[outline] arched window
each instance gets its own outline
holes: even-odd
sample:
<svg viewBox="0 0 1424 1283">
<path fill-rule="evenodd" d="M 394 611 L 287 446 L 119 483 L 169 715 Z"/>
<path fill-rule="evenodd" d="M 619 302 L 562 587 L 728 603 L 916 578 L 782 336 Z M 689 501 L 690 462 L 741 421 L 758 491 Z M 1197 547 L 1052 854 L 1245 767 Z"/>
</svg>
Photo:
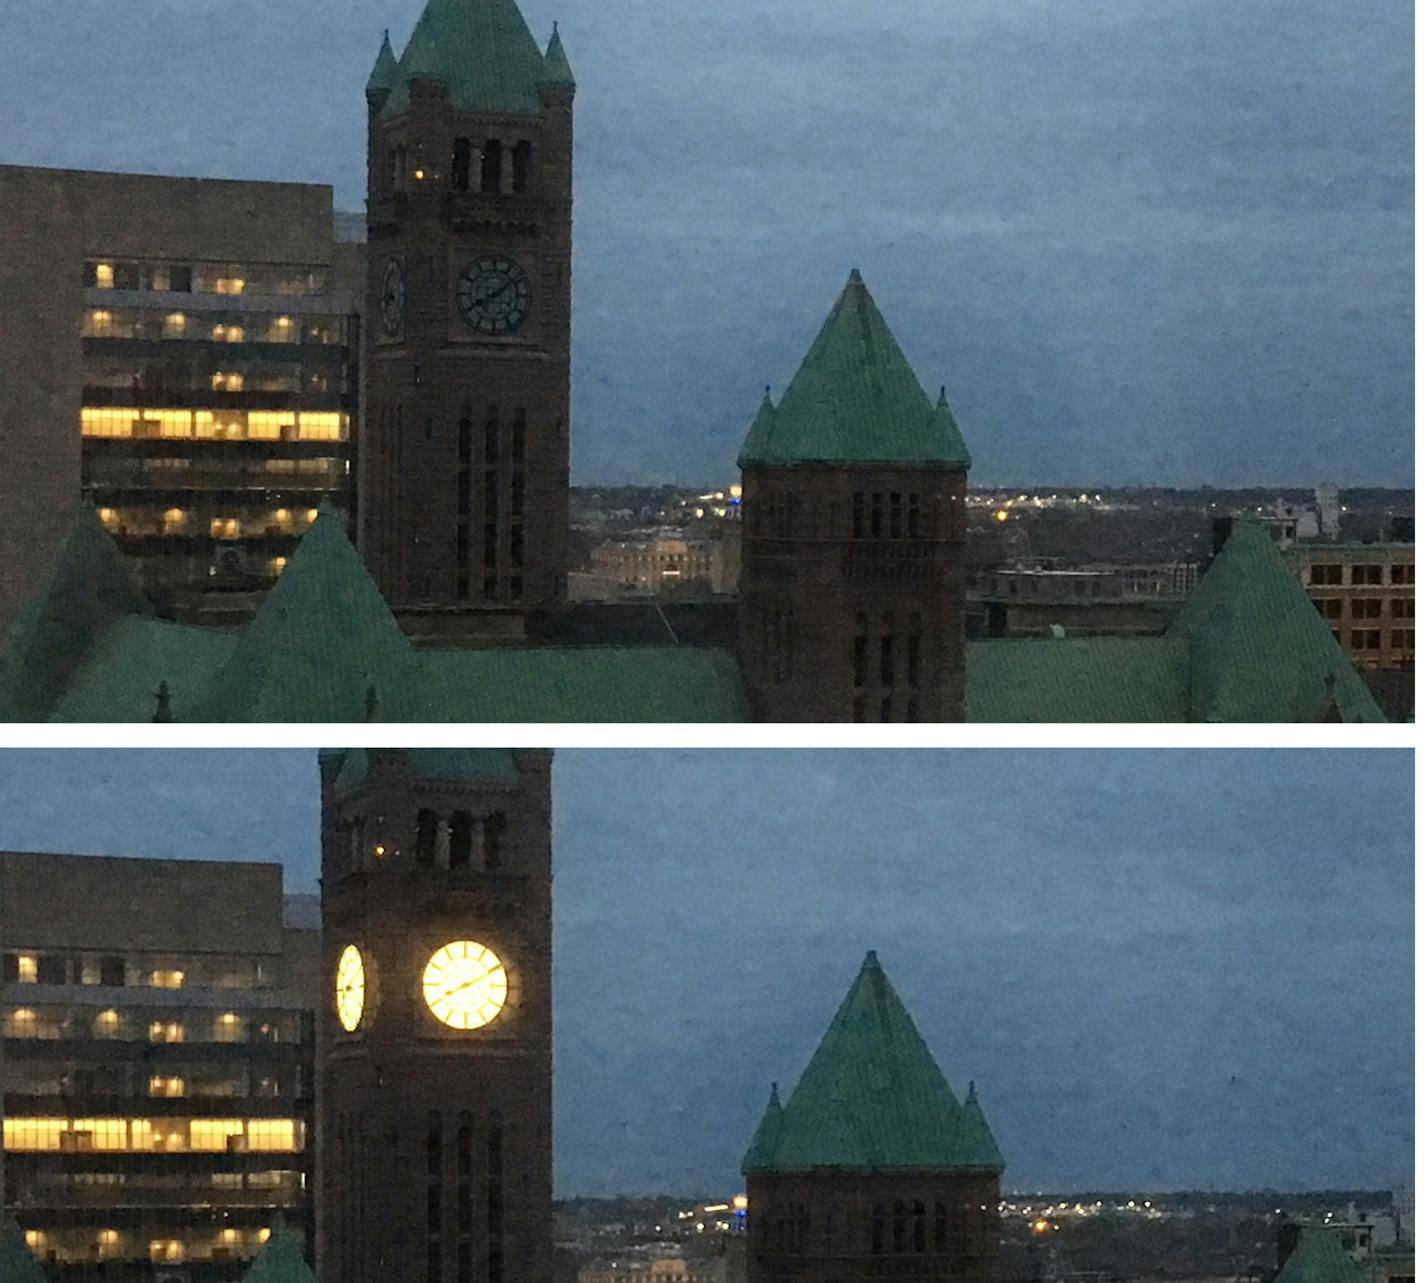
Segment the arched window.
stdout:
<svg viewBox="0 0 1424 1283">
<path fill-rule="evenodd" d="M 512 188 L 515 193 L 525 192 L 529 187 L 532 165 L 532 144 L 526 140 L 521 140 L 515 144 L 512 157 Z"/>
<path fill-rule="evenodd" d="M 471 144 L 469 138 L 457 138 L 453 144 L 451 164 L 451 188 L 457 191 L 467 191 L 469 187 L 471 151 Z"/>
<path fill-rule="evenodd" d="M 501 141 L 497 139 L 490 139 L 484 143 L 481 159 L 481 177 L 480 190 L 484 193 L 498 193 L 501 189 L 501 172 L 503 164 L 503 149 Z"/>
</svg>

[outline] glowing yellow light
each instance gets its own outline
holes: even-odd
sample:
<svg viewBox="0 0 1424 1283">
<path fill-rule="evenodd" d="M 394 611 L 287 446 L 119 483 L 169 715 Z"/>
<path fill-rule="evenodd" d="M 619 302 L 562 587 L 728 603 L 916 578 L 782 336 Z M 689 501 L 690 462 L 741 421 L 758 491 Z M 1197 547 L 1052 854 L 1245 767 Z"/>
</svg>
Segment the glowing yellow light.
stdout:
<svg viewBox="0 0 1424 1283">
<path fill-rule="evenodd" d="M 271 1232 L 270 1228 L 263 1227 L 257 1233 L 258 1242 L 265 1243 L 270 1238 Z"/>
<path fill-rule="evenodd" d="M 117 1025 L 119 1021 L 119 1016 L 117 1011 L 113 1009 L 107 1009 L 100 1012 L 97 1018 L 100 1025 L 111 1027 Z"/>
<path fill-rule="evenodd" d="M 283 328 L 291 327 L 292 322 L 291 318 L 287 316 L 280 316 L 276 318 L 276 326 Z"/>
<path fill-rule="evenodd" d="M 45 1243 L 45 1236 L 42 1230 L 30 1230 L 25 1232 L 25 1240 L 27 1245 L 32 1249 L 40 1247 Z"/>
<path fill-rule="evenodd" d="M 348 945 L 343 951 L 338 962 L 336 978 L 336 1003 L 338 1017 L 343 1028 L 348 1032 L 354 1032 L 359 1025 L 364 1010 L 365 980 L 364 958 L 356 945 Z"/>
<path fill-rule="evenodd" d="M 183 329 L 186 324 L 186 315 L 180 312 L 176 312 L 168 315 L 165 319 L 165 324 L 172 329 Z"/>
<path fill-rule="evenodd" d="M 995 514 L 995 519 L 1001 523 L 1006 522 L 1009 518 L 1009 514 L 1007 510 L 1003 509 L 998 509 Z"/>
<path fill-rule="evenodd" d="M 500 959 L 486 946 L 471 940 L 460 940 L 444 945 L 432 955 L 425 968 L 422 981 L 425 1000 L 435 1018 L 454 1028 L 467 1030 L 482 1027 L 494 1019 L 504 1007 L 508 992 L 508 976 Z"/>
<path fill-rule="evenodd" d="M 319 510 L 315 508 L 307 509 L 306 516 L 307 523 L 314 523 L 319 515 Z"/>
<path fill-rule="evenodd" d="M 279 575 L 286 567 L 289 560 L 285 557 L 279 556 L 273 558 L 270 563 L 272 570 Z"/>
<path fill-rule="evenodd" d="M 35 955 L 22 954 L 17 958 L 18 968 L 18 979 L 23 982 L 32 983 L 38 980 L 38 961 Z"/>
<path fill-rule="evenodd" d="M 748 1200 L 746 1194 L 739 1194 L 733 1197 L 733 1208 L 738 1211 L 745 1211 L 748 1205 Z"/>
<path fill-rule="evenodd" d="M 96 283 L 98 288 L 105 289 L 113 289 L 114 281 L 114 269 L 112 264 L 99 262 L 96 266 Z"/>
<path fill-rule="evenodd" d="M 282 523 L 286 523 L 290 520 L 291 516 L 290 510 L 283 508 L 279 508 L 274 513 L 275 520 Z"/>
<path fill-rule="evenodd" d="M 741 499 L 743 491 L 741 484 L 735 484 L 730 487 L 730 496 L 735 499 Z"/>
<path fill-rule="evenodd" d="M 113 1229 L 100 1229 L 97 1236 L 100 1246 L 111 1246 L 116 1245 L 119 1241 L 120 1236 L 118 1231 Z"/>
<path fill-rule="evenodd" d="M 116 518 L 116 513 L 113 508 L 105 507 L 98 508 L 98 515 L 101 521 L 106 524 L 110 524 L 114 522 Z"/>
<path fill-rule="evenodd" d="M 240 1235 L 238 1230 L 231 1228 L 225 1228 L 222 1232 L 222 1240 L 226 1243 L 233 1243 L 239 1241 Z"/>
<path fill-rule="evenodd" d="M 1035 1233 L 1045 1233 L 1049 1228 L 1049 1222 L 1043 1219 L 1035 1220 L 1033 1228 Z"/>
<path fill-rule="evenodd" d="M 187 515 L 185 509 L 174 507 L 167 510 L 163 513 L 163 519 L 166 524 L 171 526 L 182 524 L 186 519 Z"/>
<path fill-rule="evenodd" d="M 423 180 L 425 177 L 425 171 L 422 169 L 416 169 L 413 176 L 418 180 Z"/>
<path fill-rule="evenodd" d="M 383 857 L 386 853 L 386 848 L 384 844 L 376 844 L 374 848 L 374 852 L 377 857 Z"/>
</svg>

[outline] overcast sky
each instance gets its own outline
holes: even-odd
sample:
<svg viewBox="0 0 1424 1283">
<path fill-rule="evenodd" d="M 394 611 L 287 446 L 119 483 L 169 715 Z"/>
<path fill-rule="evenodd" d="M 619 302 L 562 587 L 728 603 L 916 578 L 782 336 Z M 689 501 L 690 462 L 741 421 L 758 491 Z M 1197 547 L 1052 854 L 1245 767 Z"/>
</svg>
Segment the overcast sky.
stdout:
<svg viewBox="0 0 1424 1283">
<path fill-rule="evenodd" d="M 636 1192 L 728 1193 L 772 1080 L 793 1086 L 869 948 L 874 948 L 957 1092 L 973 1078 L 1007 1160 L 1006 1188 L 1388 1187 L 1411 1172 L 1413 1072 L 1412 761 L 1406 752 L 930 752 L 838 752 L 561 752 L 556 761 L 556 1184 L 561 1195 Z M 0 847 L 177 857 L 283 859 L 290 890 L 316 890 L 319 815 L 314 753 L 0 752 Z"/>
<path fill-rule="evenodd" d="M 1412 479 L 1412 5 L 1402 0 L 881 0 L 720 0 L 525 0 L 524 12 L 541 43 L 558 17 L 577 81 L 574 475 L 581 482 L 726 480 L 765 383 L 781 394 L 853 265 L 859 267 L 928 390 L 946 383 L 982 483 L 1410 484 Z M 0 162 L 331 183 L 343 208 L 364 203 L 364 84 L 385 26 L 401 50 L 423 1 L 65 0 L 62 30 L 49 3 L 7 6 Z"/>
</svg>

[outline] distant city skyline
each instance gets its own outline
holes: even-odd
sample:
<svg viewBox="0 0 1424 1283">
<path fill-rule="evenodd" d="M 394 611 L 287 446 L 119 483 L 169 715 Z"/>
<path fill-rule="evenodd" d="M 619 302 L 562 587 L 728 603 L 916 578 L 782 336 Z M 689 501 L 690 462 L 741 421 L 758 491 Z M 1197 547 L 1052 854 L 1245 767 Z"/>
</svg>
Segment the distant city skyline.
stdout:
<svg viewBox="0 0 1424 1283">
<path fill-rule="evenodd" d="M 1412 756 L 1392 751 L 561 751 L 555 763 L 556 1184 L 560 1196 L 729 1189 L 772 1080 L 792 1088 L 868 948 L 874 948 L 957 1093 L 973 1079 L 1008 1162 L 1005 1189 L 1102 1189 L 1391 1187 L 1412 1169 Z M 169 857 L 281 859 L 292 893 L 316 890 L 319 818 L 315 754 L 302 751 L 7 751 L 0 755 L 0 847 Z"/>
<path fill-rule="evenodd" d="M 767 383 L 780 397 L 852 267 L 858 267 L 929 394 L 944 383 L 975 462 L 975 484 L 1341 485 L 1409 485 L 1413 471 L 1413 8 L 1400 0 L 1205 0 L 1167 7 L 1144 0 L 965 0 L 950 11 L 927 0 L 893 0 L 873 7 L 790 0 L 771 10 L 739 0 L 687 14 L 623 0 L 524 0 L 524 14 L 541 43 L 557 17 L 579 83 L 575 193 L 573 478 L 580 484 L 734 479 L 734 458 Z M 341 11 L 252 0 L 180 13 L 164 0 L 134 0 L 121 10 L 76 0 L 62 41 L 43 6 L 8 14 L 12 69 L 0 85 L 0 107 L 11 121 L 0 163 L 330 183 L 340 210 L 361 210 L 364 197 L 364 84 L 385 27 L 402 48 L 424 0 L 358 0 Z"/>
</svg>

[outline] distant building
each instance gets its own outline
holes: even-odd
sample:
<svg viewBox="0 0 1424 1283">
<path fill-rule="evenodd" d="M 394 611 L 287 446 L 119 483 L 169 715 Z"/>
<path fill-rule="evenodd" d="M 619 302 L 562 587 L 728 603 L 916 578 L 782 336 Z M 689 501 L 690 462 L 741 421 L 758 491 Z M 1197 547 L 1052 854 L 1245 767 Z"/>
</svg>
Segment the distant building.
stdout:
<svg viewBox="0 0 1424 1283">
<path fill-rule="evenodd" d="M 646 535 L 607 540 L 591 551 L 592 574 L 613 594 L 656 595 L 679 593 L 727 594 L 736 591 L 736 566 L 729 551 L 736 540 L 731 537 L 714 538 L 675 532 L 650 532 Z"/>
<path fill-rule="evenodd" d="M 967 615 L 971 623 L 971 634 L 986 637 L 1021 637 L 1039 635 L 1057 624 L 1068 635 L 1150 635 L 1163 632 L 1197 583 L 1198 567 L 1189 562 L 1155 564 L 1060 567 L 1015 565 L 995 568 L 972 578 L 967 590 Z"/>
<path fill-rule="evenodd" d="M 1393 1201 L 1398 1229 L 1398 1235 L 1401 1242 L 1413 1243 L 1415 1231 L 1415 1192 L 1413 1184 L 1398 1187 L 1393 1193 Z"/>
<path fill-rule="evenodd" d="M 273 581 L 325 498 L 344 508 L 351 504 L 350 441 L 358 397 L 356 296 L 364 247 L 337 241 L 328 186 L 0 167 L 0 241 L 8 247 L 0 287 L 6 322 L 0 371 L 0 425 L 4 428 L 10 484 L 0 522 L 0 627 L 46 568 L 83 491 L 91 496 L 105 525 L 141 569 L 146 590 L 171 610 L 192 613 Z"/>
<path fill-rule="evenodd" d="M 3 1207 L 12 1211 L 51 1283 L 102 1280 L 106 1283 L 235 1283 L 279 1220 L 308 1242 L 311 1226 L 314 1028 L 319 941 L 314 905 L 298 898 L 284 902 L 280 865 L 0 853 L 0 1085 L 3 1089 Z"/>
<path fill-rule="evenodd" d="M 748 1200 L 747 1277 L 750 1283 L 808 1280 L 918 1279 L 936 1283 L 980 1283 L 994 1276 L 999 1237 L 998 1210 L 1003 1160 L 971 1085 L 962 1104 L 955 1096 L 872 951 L 784 1108 L 776 1088 L 743 1160 Z"/>
<path fill-rule="evenodd" d="M 1415 577 L 1413 543 L 1328 543 L 1315 541 L 1297 544 L 1286 553 L 1306 591 L 1347 656 L 1361 669 L 1412 669 L 1414 661 Z"/>
<path fill-rule="evenodd" d="M 600 1262 L 583 1267 L 578 1274 L 579 1283 L 726 1283 L 725 1270 L 717 1262 L 689 1262 L 681 1257 L 658 1257 L 650 1260 L 622 1259 Z"/>
</svg>

